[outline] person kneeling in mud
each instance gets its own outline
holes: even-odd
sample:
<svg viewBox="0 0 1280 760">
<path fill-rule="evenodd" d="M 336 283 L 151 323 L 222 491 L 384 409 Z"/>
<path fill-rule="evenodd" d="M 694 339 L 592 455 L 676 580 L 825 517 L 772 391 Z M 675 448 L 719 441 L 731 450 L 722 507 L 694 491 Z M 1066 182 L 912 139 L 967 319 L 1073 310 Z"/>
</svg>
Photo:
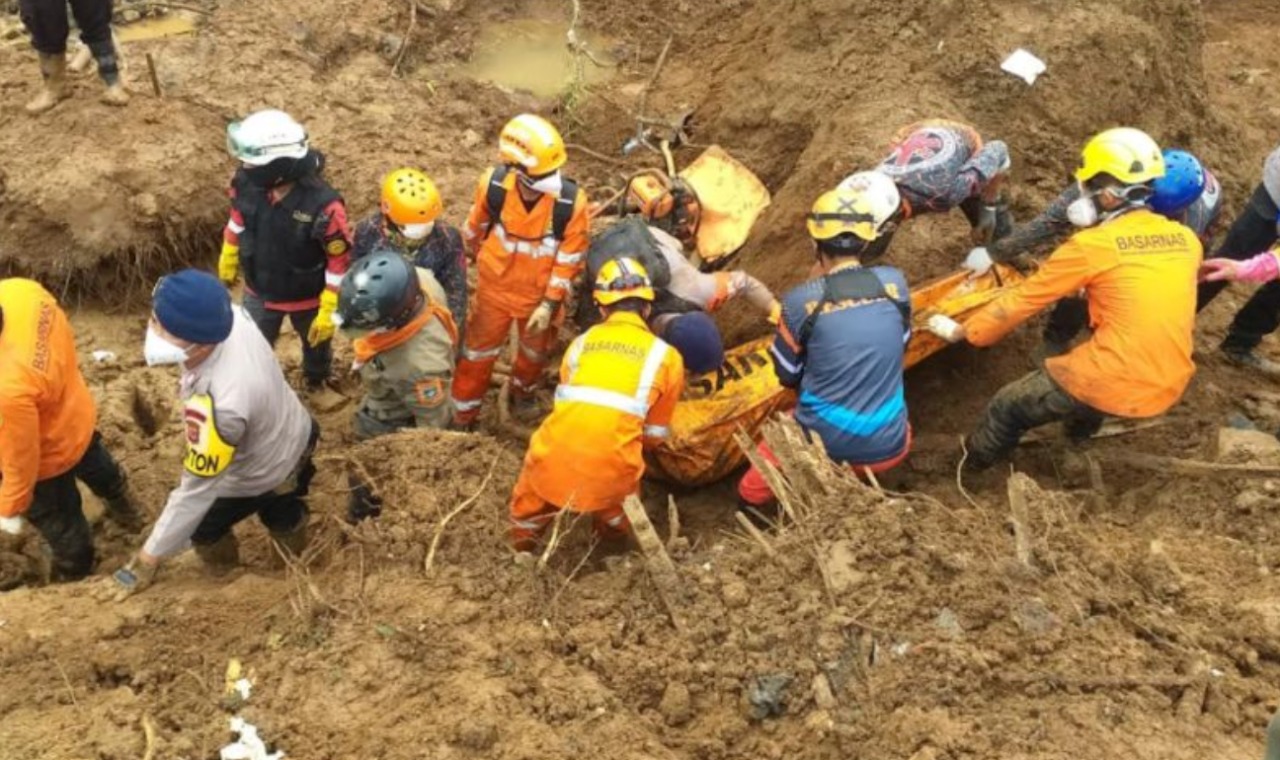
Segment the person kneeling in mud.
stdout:
<svg viewBox="0 0 1280 760">
<path fill-rule="evenodd" d="M 149 366 L 182 365 L 180 388 L 185 435 L 182 479 L 172 492 L 142 549 L 124 567 L 116 571 L 107 587 L 118 601 L 151 585 L 161 561 L 191 545 L 208 568 L 219 573 L 239 563 L 238 544 L 232 528 L 255 513 L 267 528 L 278 551 L 299 557 L 307 544 L 308 509 L 305 500 L 315 470 L 312 457 L 320 429 L 287 383 L 270 345 L 244 309 L 233 307 L 228 291 L 213 275 L 190 268 L 161 278 L 155 287 L 143 354 Z"/>
<path fill-rule="evenodd" d="M 355 435 L 362 440 L 413 427 L 444 429 L 449 425 L 454 411 L 448 397 L 457 343 L 457 329 L 446 304 L 446 293 L 429 270 L 415 268 L 394 250 L 380 250 L 358 260 L 341 282 L 336 318 L 342 332 L 352 338 L 355 355 L 354 369 L 359 372 L 366 392 L 355 415 Z M 367 484 L 352 474 L 347 519 L 352 523 L 381 514 L 381 501 Z"/>
<path fill-rule="evenodd" d="M 794 288 L 783 297 L 781 317 L 770 352 L 780 384 L 800 391 L 794 418 L 807 434 L 819 437 L 831 459 L 861 471 L 883 472 L 902 462 L 910 451 L 911 435 L 903 383 L 905 346 L 910 337 L 910 296 L 904 275 L 894 267 L 864 265 L 885 253 L 900 200 L 895 185 L 877 172 L 867 172 L 847 178 L 840 188 L 824 194 L 815 203 L 807 221 L 821 275 Z M 776 499 L 761 471 L 753 466 L 739 482 L 740 510 L 754 522 L 768 524 Z M 762 442 L 757 450 L 768 462 L 778 462 L 772 451 Z"/>
<path fill-rule="evenodd" d="M 595 282 L 594 297 L 605 320 L 578 337 L 564 355 L 553 410 L 532 437 L 510 507 L 512 547 L 519 553 L 535 552 L 542 535 L 562 508 L 591 515 L 596 536 L 603 540 L 624 540 L 631 529 L 622 505 L 627 496 L 637 493 L 645 468 L 642 450 L 656 446 L 668 437 L 671 418 L 684 386 L 684 368 L 679 353 L 649 331 L 646 321 L 655 293 L 646 271 L 635 259 L 623 258 L 605 264 Z"/>
</svg>

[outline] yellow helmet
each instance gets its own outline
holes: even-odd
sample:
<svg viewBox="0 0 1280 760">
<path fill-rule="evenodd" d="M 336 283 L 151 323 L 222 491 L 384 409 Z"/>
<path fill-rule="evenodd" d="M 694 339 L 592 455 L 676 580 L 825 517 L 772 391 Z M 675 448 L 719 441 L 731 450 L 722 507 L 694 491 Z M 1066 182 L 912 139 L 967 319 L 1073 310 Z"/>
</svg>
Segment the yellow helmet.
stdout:
<svg viewBox="0 0 1280 760">
<path fill-rule="evenodd" d="M 442 200 L 437 188 L 426 174 L 416 169 L 402 168 L 393 171 L 386 176 L 381 189 L 381 210 L 388 220 L 401 227 L 408 225 L 427 224 L 436 220 L 443 211 Z"/>
<path fill-rule="evenodd" d="M 826 192 L 818 198 L 807 217 L 807 227 L 812 239 L 825 241 L 849 232 L 861 240 L 871 242 L 879 238 L 900 206 L 900 196 L 895 183 L 890 178 L 877 172 L 865 172 L 846 179 L 837 189 Z"/>
<path fill-rule="evenodd" d="M 552 173 L 564 165 L 567 157 L 564 142 L 558 130 L 547 120 L 532 114 L 521 114 L 512 119 L 504 126 L 499 138 L 499 150 L 501 161 L 517 166 L 527 175 L 536 177 Z"/>
<path fill-rule="evenodd" d="M 650 278 L 645 268 L 635 259 L 627 257 L 609 260 L 601 269 L 594 284 L 594 298 L 599 305 L 610 305 L 629 298 L 638 298 L 652 302 L 655 296 Z"/>
<path fill-rule="evenodd" d="M 1074 176 L 1079 182 L 1087 182 L 1100 174 L 1107 174 L 1127 185 L 1143 184 L 1165 175 L 1165 164 L 1160 147 L 1147 133 L 1134 128 L 1122 127 L 1103 131 L 1089 140 L 1082 152 L 1082 164 Z"/>
</svg>

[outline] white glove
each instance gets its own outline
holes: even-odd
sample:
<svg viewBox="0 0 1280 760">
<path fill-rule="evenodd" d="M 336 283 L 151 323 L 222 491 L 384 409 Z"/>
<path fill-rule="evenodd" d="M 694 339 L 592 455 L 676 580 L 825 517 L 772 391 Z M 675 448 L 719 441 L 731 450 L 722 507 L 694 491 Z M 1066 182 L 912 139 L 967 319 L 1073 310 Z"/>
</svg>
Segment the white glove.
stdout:
<svg viewBox="0 0 1280 760">
<path fill-rule="evenodd" d="M 0 531 L 12 535 L 18 535 L 22 532 L 25 521 L 20 515 L 13 517 L 0 517 Z"/>
<path fill-rule="evenodd" d="M 972 273 L 971 277 L 979 277 L 986 274 L 992 267 L 994 263 L 986 247 L 980 246 L 972 249 L 967 256 L 962 265 L 964 269 L 968 270 Z"/>
<path fill-rule="evenodd" d="M 530 317 L 526 324 L 526 332 L 537 334 L 545 331 L 550 326 L 554 311 L 555 305 L 544 301 L 537 308 Z"/>
<path fill-rule="evenodd" d="M 928 319 L 926 323 L 927 330 L 945 341 L 949 343 L 955 343 L 965 339 L 966 335 L 964 326 L 949 317 L 939 314 L 935 314 Z"/>
</svg>

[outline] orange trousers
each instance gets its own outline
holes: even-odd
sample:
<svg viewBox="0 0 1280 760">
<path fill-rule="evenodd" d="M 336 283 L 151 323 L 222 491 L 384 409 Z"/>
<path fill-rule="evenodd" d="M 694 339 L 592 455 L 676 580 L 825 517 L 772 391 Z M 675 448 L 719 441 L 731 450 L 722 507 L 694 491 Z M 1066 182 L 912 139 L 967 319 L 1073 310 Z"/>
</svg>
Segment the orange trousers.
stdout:
<svg viewBox="0 0 1280 760">
<path fill-rule="evenodd" d="M 473 422 L 479 415 L 483 399 L 489 385 L 494 366 L 508 338 L 512 324 L 516 324 L 519 336 L 519 346 L 512 370 L 511 390 L 513 398 L 529 397 L 536 388 L 556 341 L 563 318 L 564 308 L 558 309 L 549 328 L 541 333 L 527 333 L 525 325 L 530 315 L 512 316 L 508 310 L 478 299 L 467 323 L 462 354 L 456 368 L 452 393 L 456 423 L 463 425 Z"/>
<path fill-rule="evenodd" d="M 536 551 L 542 536 L 560 511 L 560 507 L 550 504 L 536 494 L 530 486 L 523 470 L 513 492 L 510 508 L 510 539 L 514 551 Z M 599 540 L 620 540 L 629 535 L 631 526 L 620 503 L 590 512 L 595 534 Z"/>
</svg>

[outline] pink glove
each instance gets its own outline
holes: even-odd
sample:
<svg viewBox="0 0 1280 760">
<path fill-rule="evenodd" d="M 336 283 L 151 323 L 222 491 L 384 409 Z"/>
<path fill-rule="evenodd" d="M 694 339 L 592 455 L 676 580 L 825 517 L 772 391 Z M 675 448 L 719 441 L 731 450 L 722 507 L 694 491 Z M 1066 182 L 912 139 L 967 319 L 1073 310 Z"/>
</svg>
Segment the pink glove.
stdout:
<svg viewBox="0 0 1280 760">
<path fill-rule="evenodd" d="M 1228 259 L 1217 258 L 1205 260 L 1200 268 L 1199 279 L 1208 282 L 1231 280 L 1260 283 L 1270 281 L 1280 276 L 1280 262 L 1276 252 L 1268 251 L 1243 261 L 1236 261 Z"/>
</svg>

